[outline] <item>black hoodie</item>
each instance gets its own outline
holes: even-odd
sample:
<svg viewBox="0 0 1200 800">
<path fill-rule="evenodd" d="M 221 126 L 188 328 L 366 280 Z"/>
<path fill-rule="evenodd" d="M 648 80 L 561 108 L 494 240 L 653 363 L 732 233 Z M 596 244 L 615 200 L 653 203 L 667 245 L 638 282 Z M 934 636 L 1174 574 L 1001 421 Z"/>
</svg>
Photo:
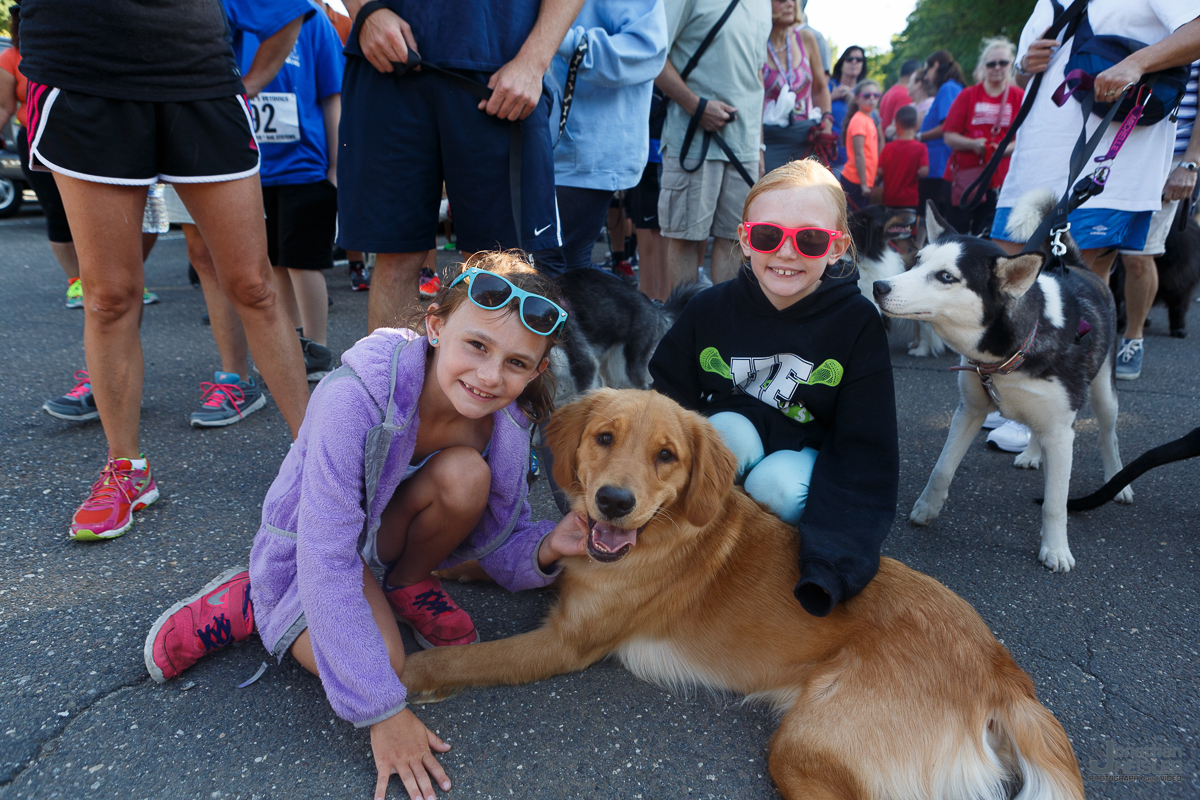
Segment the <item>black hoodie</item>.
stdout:
<svg viewBox="0 0 1200 800">
<path fill-rule="evenodd" d="M 649 366 L 656 390 L 707 416 L 723 411 L 740 413 L 755 425 L 767 453 L 812 447 L 818 450 L 806 505 L 799 522 L 801 579 L 794 592 L 805 609 L 815 616 L 826 616 L 838 602 L 854 596 L 873 578 L 878 568 L 881 546 L 896 513 L 899 463 L 894 388 L 886 333 L 876 308 L 857 288 L 857 275 L 824 278 L 815 292 L 781 311 L 768 301 L 749 268 L 742 268 L 737 278 L 702 292 L 689 303 L 659 345 Z"/>
</svg>

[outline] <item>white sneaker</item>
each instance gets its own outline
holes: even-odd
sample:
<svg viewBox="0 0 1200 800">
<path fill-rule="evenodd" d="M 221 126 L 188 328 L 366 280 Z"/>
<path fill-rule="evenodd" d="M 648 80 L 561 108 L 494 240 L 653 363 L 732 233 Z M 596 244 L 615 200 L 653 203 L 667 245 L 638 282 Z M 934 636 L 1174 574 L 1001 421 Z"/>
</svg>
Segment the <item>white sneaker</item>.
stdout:
<svg viewBox="0 0 1200 800">
<path fill-rule="evenodd" d="M 1001 412 L 997 411 L 993 411 L 988 414 L 982 426 L 983 428 L 988 430 L 995 429 L 1009 421 L 1002 416 Z"/>
<path fill-rule="evenodd" d="M 1007 452 L 1020 453 L 1031 443 L 1031 432 L 1029 428 L 1013 420 L 1006 420 L 987 436 L 987 444 L 994 447 Z"/>
</svg>

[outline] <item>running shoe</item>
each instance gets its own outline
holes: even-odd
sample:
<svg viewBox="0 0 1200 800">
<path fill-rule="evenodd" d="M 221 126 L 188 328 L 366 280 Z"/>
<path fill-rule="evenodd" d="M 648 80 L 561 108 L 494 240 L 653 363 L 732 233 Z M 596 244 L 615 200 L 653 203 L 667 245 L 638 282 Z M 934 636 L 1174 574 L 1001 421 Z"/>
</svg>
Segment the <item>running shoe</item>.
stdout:
<svg viewBox="0 0 1200 800">
<path fill-rule="evenodd" d="M 74 278 L 69 280 L 66 295 L 66 309 L 83 308 L 82 284 L 80 278 Z"/>
<path fill-rule="evenodd" d="M 991 430 L 999 427 L 1008 421 L 1001 413 L 1001 411 L 993 411 L 988 414 L 982 426 L 984 429 Z"/>
<path fill-rule="evenodd" d="M 89 496 L 74 514 L 68 536 L 75 541 L 96 541 L 115 538 L 127 531 L 132 525 L 132 513 L 143 509 L 158 499 L 159 493 L 147 462 L 144 457 L 136 461 L 129 459 L 109 459 L 97 481 L 92 485 Z"/>
<path fill-rule="evenodd" d="M 445 593 L 438 578 L 432 577 L 408 587 L 383 589 L 397 619 L 411 628 L 419 644 L 426 649 L 435 647 L 470 644 L 478 640 L 478 634 L 469 615 Z"/>
<path fill-rule="evenodd" d="M 1122 338 L 1117 355 L 1115 371 L 1115 378 L 1121 380 L 1135 380 L 1139 378 L 1142 371 L 1144 354 L 1143 339 L 1132 339 Z"/>
<path fill-rule="evenodd" d="M 68 421 L 86 421 L 98 418 L 98 412 L 90 386 L 90 380 L 87 370 L 80 369 L 75 372 L 76 385 L 64 395 L 55 399 L 48 400 L 43 404 L 42 409 L 51 416 Z"/>
<path fill-rule="evenodd" d="M 230 643 L 247 639 L 255 630 L 251 600 L 249 574 L 245 567 L 236 567 L 221 574 L 197 593 L 173 605 L 159 616 L 148 633 L 144 646 L 144 660 L 149 673 L 156 682 L 163 683 L 176 677 L 210 651 L 221 649 Z"/>
<path fill-rule="evenodd" d="M 420 273 L 418 288 L 421 299 L 431 299 L 437 294 L 441 287 L 441 279 L 436 273 L 429 269 L 423 268 Z"/>
<path fill-rule="evenodd" d="M 614 264 L 612 268 L 613 273 L 627 282 L 636 283 L 637 277 L 634 272 L 631 262 L 627 259 L 622 259 Z"/>
<path fill-rule="evenodd" d="M 205 382 L 201 383 L 202 401 L 200 409 L 190 415 L 190 424 L 194 427 L 221 427 L 233 424 L 265 406 L 266 397 L 253 379 L 241 380 L 238 374 L 217 371 L 213 382 Z"/>
<path fill-rule="evenodd" d="M 1031 441 L 1031 432 L 1028 427 L 1013 420 L 1007 420 L 987 435 L 986 445 L 993 448 L 1012 453 L 1021 453 L 1028 447 Z"/>
<path fill-rule="evenodd" d="M 364 261 L 350 261 L 348 267 L 351 289 L 353 291 L 365 291 L 370 289 L 370 279 L 366 272 L 366 267 Z"/>
<path fill-rule="evenodd" d="M 318 382 L 333 370 L 333 355 L 331 350 L 327 347 L 302 336 L 301 340 L 308 382 Z"/>
<path fill-rule="evenodd" d="M 142 299 L 143 305 L 149 305 L 158 303 L 159 299 L 158 295 L 150 291 L 144 287 L 143 292 L 143 297 Z"/>
</svg>

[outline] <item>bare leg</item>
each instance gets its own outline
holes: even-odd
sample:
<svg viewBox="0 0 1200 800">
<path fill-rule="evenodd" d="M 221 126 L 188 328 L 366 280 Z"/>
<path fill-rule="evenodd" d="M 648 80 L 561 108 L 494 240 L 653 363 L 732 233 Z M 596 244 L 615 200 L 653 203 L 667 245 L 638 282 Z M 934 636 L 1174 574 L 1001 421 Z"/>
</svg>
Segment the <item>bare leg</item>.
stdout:
<svg viewBox="0 0 1200 800">
<path fill-rule="evenodd" d="M 368 333 L 380 327 L 393 326 L 405 320 L 419 308 L 417 286 L 419 271 L 427 255 L 427 250 L 409 253 L 377 254 L 368 303 Z"/>
<path fill-rule="evenodd" d="M 1082 251 L 1082 256 L 1086 265 L 1107 284 L 1110 272 L 1117 253 L 1117 248 L 1090 248 Z"/>
<path fill-rule="evenodd" d="M 273 273 L 281 304 L 286 309 L 289 320 L 294 328 L 303 328 L 303 323 L 294 286 L 287 269 L 273 265 Z"/>
<path fill-rule="evenodd" d="M 1158 290 L 1159 280 L 1154 256 L 1144 255 L 1123 255 L 1122 259 L 1126 270 L 1125 293 L 1127 316 L 1127 324 L 1124 337 L 1130 339 L 1143 339 L 1145 321 Z"/>
<path fill-rule="evenodd" d="M 403 641 L 391 608 L 374 576 L 364 563 L 363 568 L 363 592 L 371 609 L 372 615 L 383 638 L 389 657 L 389 661 L 397 676 L 403 676 L 405 657 Z M 289 652 L 306 670 L 315 675 L 319 675 L 309 633 L 307 629 L 295 640 Z"/>
<path fill-rule="evenodd" d="M 229 298 L 242 322 L 255 360 L 294 438 L 303 420 L 308 398 L 306 373 L 300 346 L 291 323 L 278 298 L 268 258 L 260 181 L 257 175 L 248 178 L 226 182 L 202 184 L 177 184 L 176 189 L 196 222 L 212 256 L 221 287 Z"/>
<path fill-rule="evenodd" d="M 144 367 L 138 327 L 142 310 L 143 272 L 141 222 L 147 191 L 145 186 L 121 186 L 89 182 L 55 173 L 55 179 L 71 222 L 84 290 L 85 325 L 84 332 L 85 355 L 93 392 L 112 458 L 138 458 L 140 454 L 138 434 Z"/>
<path fill-rule="evenodd" d="M 712 279 L 714 283 L 720 283 L 735 278 L 741 265 L 743 257 L 740 247 L 735 241 L 718 237 L 714 239 L 712 254 Z"/>
<path fill-rule="evenodd" d="M 248 349 L 244 328 L 234 308 L 221 288 L 211 256 L 196 226 L 191 224 L 183 224 L 183 230 L 187 244 L 188 257 L 200 279 L 211 324 L 213 336 L 220 355 L 222 372 L 236 373 L 244 380 L 249 380 L 248 359 Z"/>
<path fill-rule="evenodd" d="M 74 242 L 50 242 L 50 247 L 67 278 L 71 280 L 79 277 L 79 261 Z"/>
<path fill-rule="evenodd" d="M 143 262 L 147 259 L 157 241 L 158 233 L 149 233 L 143 232 L 141 237 Z"/>
<path fill-rule="evenodd" d="M 697 280 L 699 276 L 698 263 L 703 256 L 703 250 L 706 244 L 704 240 L 697 241 L 678 239 L 664 236 L 666 247 L 666 265 L 670 278 L 670 287 L 673 288 L 683 283 Z"/>
<path fill-rule="evenodd" d="M 476 526 L 486 506 L 491 482 L 490 470 L 480 453 L 469 447 L 459 446 L 445 449 L 435 455 L 410 479 L 401 484 L 381 515 L 377 544 L 378 559 L 386 564 L 396 562 L 387 580 L 390 587 L 410 586 L 428 578 L 432 570 L 448 556 Z"/>
<path fill-rule="evenodd" d="M 639 257 L 639 289 L 650 298 L 665 301 L 669 295 L 671 287 L 670 279 L 666 266 L 666 245 L 659 229 L 637 229 Z"/>
<path fill-rule="evenodd" d="M 287 269 L 299 312 L 305 337 L 321 345 L 326 345 L 328 315 L 328 298 L 326 280 L 323 272 L 319 270 L 303 270 Z"/>
</svg>

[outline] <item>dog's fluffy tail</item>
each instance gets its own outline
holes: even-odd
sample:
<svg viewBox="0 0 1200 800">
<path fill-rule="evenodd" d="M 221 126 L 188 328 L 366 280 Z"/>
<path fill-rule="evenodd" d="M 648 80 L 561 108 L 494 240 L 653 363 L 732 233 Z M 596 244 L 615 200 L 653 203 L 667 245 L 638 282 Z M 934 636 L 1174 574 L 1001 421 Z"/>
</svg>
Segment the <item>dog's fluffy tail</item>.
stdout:
<svg viewBox="0 0 1200 800">
<path fill-rule="evenodd" d="M 1084 791 L 1082 777 L 1069 739 L 1055 716 L 1037 701 L 1031 680 L 1013 663 L 1009 669 L 1001 665 L 1002 674 L 1000 678 L 1004 694 L 991 714 L 985 735 L 993 745 L 995 751 L 1011 770 L 1020 775 L 1021 789 L 1015 800 L 1084 800 Z"/>
<path fill-rule="evenodd" d="M 1026 241 L 1031 237 L 1048 214 L 1053 210 L 1059 199 L 1048 187 L 1030 191 L 1021 197 L 1011 211 L 1007 221 L 1006 230 L 1012 241 Z"/>
<path fill-rule="evenodd" d="M 670 324 L 674 321 L 690 301 L 694 297 L 706 287 L 697 281 L 688 281 L 675 287 L 671 292 L 663 307 Z"/>
</svg>

